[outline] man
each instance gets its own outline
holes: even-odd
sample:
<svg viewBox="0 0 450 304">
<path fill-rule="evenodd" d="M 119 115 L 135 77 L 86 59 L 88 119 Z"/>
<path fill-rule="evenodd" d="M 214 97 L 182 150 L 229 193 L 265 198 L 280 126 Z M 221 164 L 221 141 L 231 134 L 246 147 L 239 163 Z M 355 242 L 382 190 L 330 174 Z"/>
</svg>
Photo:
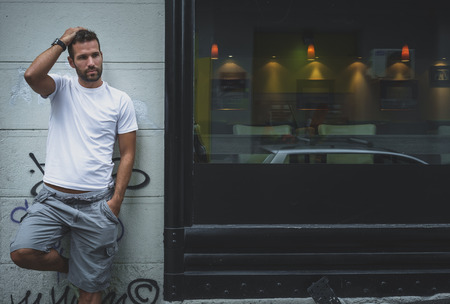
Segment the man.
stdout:
<svg viewBox="0 0 450 304">
<path fill-rule="evenodd" d="M 18 266 L 29 269 L 68 273 L 68 280 L 79 289 L 79 303 L 101 303 L 101 291 L 109 286 L 113 258 L 117 250 L 117 228 L 119 212 L 132 171 L 135 153 L 137 122 L 132 102 L 127 94 L 111 87 L 102 80 L 102 71 L 103 55 L 96 34 L 81 27 L 70 28 L 45 51 L 36 58 L 25 73 L 25 79 L 33 90 L 51 102 L 51 111 L 48 134 L 44 180 L 44 186 L 28 210 L 11 245 L 11 258 Z M 60 76 L 48 73 L 67 46 L 69 50 L 68 62 L 76 70 L 78 77 Z M 70 231 L 71 245 L 70 259 L 63 257 L 54 249 L 54 245 Z M 113 164 L 111 155 L 117 138 L 121 159 L 118 169 L 115 185 L 112 176 Z"/>
</svg>

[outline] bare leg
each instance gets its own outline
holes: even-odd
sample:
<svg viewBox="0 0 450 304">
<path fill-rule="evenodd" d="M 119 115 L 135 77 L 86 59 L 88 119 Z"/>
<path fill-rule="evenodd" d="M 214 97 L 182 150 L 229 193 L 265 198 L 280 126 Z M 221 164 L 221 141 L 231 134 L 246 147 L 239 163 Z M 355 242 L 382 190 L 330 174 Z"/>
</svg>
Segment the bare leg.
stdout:
<svg viewBox="0 0 450 304">
<path fill-rule="evenodd" d="M 101 302 L 101 292 L 90 293 L 82 290 L 80 288 L 80 296 L 78 300 L 78 304 L 100 304 Z"/>
<path fill-rule="evenodd" d="M 27 248 L 23 248 L 10 253 L 11 258 L 14 263 L 20 267 L 28 269 L 44 271 L 57 271 L 63 273 L 68 273 L 68 259 L 60 255 L 55 249 L 51 249 L 48 253 L 46 252 L 36 250 Z"/>
</svg>

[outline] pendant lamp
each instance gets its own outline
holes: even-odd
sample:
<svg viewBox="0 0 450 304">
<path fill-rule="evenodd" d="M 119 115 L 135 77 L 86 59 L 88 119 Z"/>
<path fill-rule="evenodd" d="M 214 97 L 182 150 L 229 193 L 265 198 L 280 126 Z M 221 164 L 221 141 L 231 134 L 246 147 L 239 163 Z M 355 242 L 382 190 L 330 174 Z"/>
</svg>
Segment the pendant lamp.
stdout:
<svg viewBox="0 0 450 304">
<path fill-rule="evenodd" d="M 308 46 L 307 51 L 307 60 L 311 60 L 309 61 L 315 60 L 315 51 L 314 44 L 310 43 Z"/>
<path fill-rule="evenodd" d="M 410 54 L 408 45 L 406 44 L 405 44 L 402 49 L 401 54 L 401 61 L 404 62 L 409 62 L 410 58 Z"/>
<path fill-rule="evenodd" d="M 214 60 L 218 59 L 219 55 L 218 54 L 219 50 L 218 52 L 218 46 L 215 42 L 213 45 L 212 43 L 211 52 L 211 59 L 216 59 Z"/>
</svg>

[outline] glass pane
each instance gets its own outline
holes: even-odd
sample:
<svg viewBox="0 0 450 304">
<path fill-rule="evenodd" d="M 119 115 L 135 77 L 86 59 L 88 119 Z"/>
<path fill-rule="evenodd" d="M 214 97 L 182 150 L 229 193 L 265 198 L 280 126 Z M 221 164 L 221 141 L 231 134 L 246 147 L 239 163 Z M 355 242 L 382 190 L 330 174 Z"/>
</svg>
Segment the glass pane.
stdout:
<svg viewBox="0 0 450 304">
<path fill-rule="evenodd" d="M 450 164 L 450 67 L 446 58 L 450 53 L 450 22 L 448 5 L 443 1 L 430 0 L 425 2 L 397 1 L 379 1 L 375 2 L 342 0 L 306 1 L 282 0 L 226 0 L 222 1 L 196 0 L 195 46 L 195 161 L 214 163 L 317 164 Z"/>
</svg>

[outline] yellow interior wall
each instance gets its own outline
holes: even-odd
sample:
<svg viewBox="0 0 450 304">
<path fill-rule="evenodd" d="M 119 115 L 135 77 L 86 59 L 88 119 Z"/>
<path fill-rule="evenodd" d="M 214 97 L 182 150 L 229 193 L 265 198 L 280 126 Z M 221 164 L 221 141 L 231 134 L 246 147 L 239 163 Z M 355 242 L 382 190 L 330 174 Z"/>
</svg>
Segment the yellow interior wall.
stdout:
<svg viewBox="0 0 450 304">
<path fill-rule="evenodd" d="M 290 104 L 296 107 L 296 93 L 330 93 L 330 87 L 325 83 L 320 84 L 316 83 L 317 87 L 300 87 L 299 80 L 332 80 L 331 93 L 337 94 L 354 92 L 355 80 L 353 73 L 349 73 L 348 67 L 357 60 L 357 35 L 353 33 L 315 33 L 313 38 L 315 47 L 316 60 L 312 61 L 307 60 L 307 46 L 304 41 L 304 33 L 255 33 L 253 64 L 253 88 L 252 114 L 254 124 L 265 124 L 267 110 L 268 112 L 274 104 Z M 302 112 L 301 117 L 310 115 Z M 343 113 L 345 117 L 350 113 Z M 367 103 L 367 98 L 362 101 Z"/>
<path fill-rule="evenodd" d="M 208 58 L 197 58 L 195 62 L 195 98 L 194 115 L 194 119 L 200 127 L 202 141 L 206 148 L 209 153 L 211 151 L 210 140 L 209 136 L 211 132 L 211 60 L 208 56 Z"/>
<path fill-rule="evenodd" d="M 349 89 L 350 76 L 345 73 L 346 67 L 356 59 L 356 36 L 353 34 L 315 34 L 314 39 L 316 54 L 319 58 L 315 61 L 308 61 L 306 57 L 307 47 L 304 42 L 302 33 L 255 33 L 253 91 L 255 93 L 293 93 L 297 92 L 297 79 L 336 79 L 335 92 L 347 92 Z"/>
</svg>

